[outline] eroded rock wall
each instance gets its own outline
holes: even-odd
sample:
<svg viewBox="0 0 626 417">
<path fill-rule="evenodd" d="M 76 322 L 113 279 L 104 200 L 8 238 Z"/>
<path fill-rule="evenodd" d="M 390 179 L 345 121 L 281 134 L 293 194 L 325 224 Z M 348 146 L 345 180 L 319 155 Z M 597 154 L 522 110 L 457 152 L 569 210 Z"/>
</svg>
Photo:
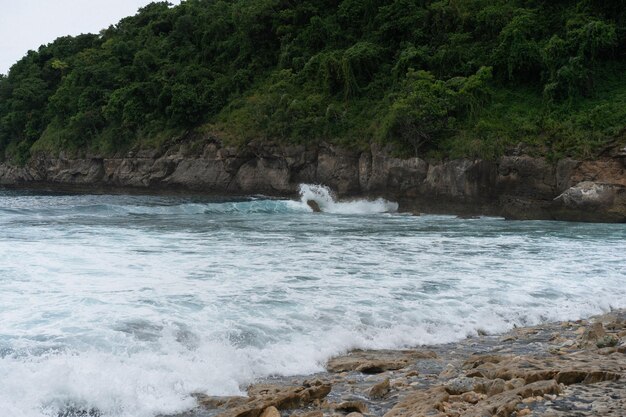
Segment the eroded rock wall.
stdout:
<svg viewBox="0 0 626 417">
<path fill-rule="evenodd" d="M 310 147 L 302 146 L 252 145 L 239 149 L 221 146 L 218 142 L 210 142 L 200 150 L 188 144 L 180 144 L 163 153 L 143 151 L 116 158 L 91 157 L 82 159 L 41 155 L 35 158 L 25 167 L 0 164 L 0 184 L 13 186 L 43 184 L 49 185 L 100 186 L 187 190 L 219 194 L 263 194 L 279 196 L 294 195 L 300 183 L 317 183 L 329 186 L 341 197 L 385 197 L 399 201 L 403 210 L 417 212 L 434 212 L 468 214 L 493 214 L 519 219 L 552 219 L 626 222 L 626 159 L 618 156 L 592 161 L 562 160 L 553 165 L 544 159 L 525 156 L 506 156 L 494 161 L 463 159 L 432 163 L 419 158 L 402 159 L 375 145 L 366 151 L 348 150 L 329 145 Z"/>
</svg>

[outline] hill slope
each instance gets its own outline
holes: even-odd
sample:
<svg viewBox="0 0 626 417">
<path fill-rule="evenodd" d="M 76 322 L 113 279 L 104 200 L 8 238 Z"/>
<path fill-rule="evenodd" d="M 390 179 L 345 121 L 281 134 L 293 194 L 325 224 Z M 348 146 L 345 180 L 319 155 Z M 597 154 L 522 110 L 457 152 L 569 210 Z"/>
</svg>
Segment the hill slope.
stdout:
<svg viewBox="0 0 626 417">
<path fill-rule="evenodd" d="M 23 163 L 35 152 L 59 152 L 115 154 L 135 148 L 157 147 L 192 130 L 216 132 L 223 140 L 238 143 L 260 140 L 306 143 L 324 141 L 360 148 L 373 141 L 392 145 L 397 153 L 433 157 L 477 156 L 490 159 L 521 143 L 526 152 L 555 158 L 563 156 L 593 157 L 605 147 L 622 140 L 626 117 L 626 1 L 454 0 L 301 0 L 187 0 L 175 8 L 165 2 L 154 3 L 96 35 L 61 38 L 28 54 L 0 78 L 0 157 Z"/>
</svg>

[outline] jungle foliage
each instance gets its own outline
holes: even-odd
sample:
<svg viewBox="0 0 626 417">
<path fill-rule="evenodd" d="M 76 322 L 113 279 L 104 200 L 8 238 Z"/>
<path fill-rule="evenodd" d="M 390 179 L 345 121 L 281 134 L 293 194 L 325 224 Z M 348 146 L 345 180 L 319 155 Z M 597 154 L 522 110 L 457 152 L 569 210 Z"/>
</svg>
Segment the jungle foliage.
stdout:
<svg viewBox="0 0 626 417">
<path fill-rule="evenodd" d="M 558 157 L 566 155 L 590 157 L 613 142 L 623 140 L 626 117 L 626 0 L 187 0 L 175 7 L 165 2 L 155 2 L 96 35 L 66 36 L 27 54 L 0 81 L 0 155 L 24 163 L 34 152 L 119 153 L 135 148 L 160 146 L 164 141 L 193 130 L 210 131 L 233 143 L 261 140 L 307 143 L 322 141 L 357 147 L 376 141 L 393 146 L 399 153 L 435 157 L 478 156 L 492 158 L 521 143 L 527 151 Z"/>
</svg>

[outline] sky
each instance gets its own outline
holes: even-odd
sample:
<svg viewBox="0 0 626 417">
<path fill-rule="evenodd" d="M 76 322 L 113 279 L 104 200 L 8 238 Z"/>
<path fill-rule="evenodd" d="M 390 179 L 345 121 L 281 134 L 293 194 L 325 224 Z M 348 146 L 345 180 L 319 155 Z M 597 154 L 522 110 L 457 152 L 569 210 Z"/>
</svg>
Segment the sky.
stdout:
<svg viewBox="0 0 626 417">
<path fill-rule="evenodd" d="M 139 8 L 151 3 L 151 0 L 0 0 L 0 73 L 6 74 L 11 66 L 26 54 L 30 50 L 37 50 L 40 45 L 49 43 L 60 36 L 73 35 L 84 33 L 96 33 L 112 24 L 117 23 L 121 18 L 135 14 Z M 181 0 L 168 0 L 174 4 L 178 4 Z"/>
</svg>

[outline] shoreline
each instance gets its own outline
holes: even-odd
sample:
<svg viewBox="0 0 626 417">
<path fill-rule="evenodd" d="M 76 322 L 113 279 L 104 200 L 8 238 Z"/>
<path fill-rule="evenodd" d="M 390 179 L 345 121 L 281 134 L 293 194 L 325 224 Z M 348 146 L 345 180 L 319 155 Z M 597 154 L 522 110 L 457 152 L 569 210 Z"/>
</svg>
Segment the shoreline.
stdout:
<svg viewBox="0 0 626 417">
<path fill-rule="evenodd" d="M 615 274 L 584 274 L 585 278 L 595 282 L 597 293 L 579 292 L 569 310 L 549 300 L 540 315 L 524 315 L 531 304 L 523 302 L 516 311 L 511 304 L 504 303 L 500 314 L 472 322 L 477 336 L 451 343 L 399 350 L 359 350 L 330 359 L 327 371 L 314 374 L 259 380 L 249 390 L 251 398 L 195 396 L 203 406 L 194 411 L 177 415 L 188 417 L 258 417 L 274 406 L 282 417 L 345 417 L 354 412 L 367 416 L 408 417 L 434 415 L 444 417 L 499 415 L 503 416 L 550 415 L 538 410 L 553 405 L 589 413 L 576 415 L 612 415 L 596 413 L 598 407 L 618 407 L 606 392 L 613 392 L 617 397 L 626 398 L 623 388 L 626 346 L 626 309 L 617 309 L 600 317 L 605 323 L 602 333 L 591 325 L 592 320 L 556 322 L 518 328 L 500 335 L 488 335 L 479 329 L 496 332 L 505 331 L 509 326 L 563 319 L 576 319 L 617 306 L 626 307 L 622 299 L 605 290 L 611 288 L 619 295 L 625 277 L 616 263 Z M 308 346 L 315 345 L 320 353 L 336 344 L 331 331 L 315 333 L 321 342 L 298 344 L 306 348 L 289 356 L 273 353 L 269 355 L 273 364 L 281 362 L 296 366 L 289 369 L 305 372 L 320 369 L 300 367 Z M 354 338 L 347 338 L 343 347 L 401 347 L 389 333 L 381 331 L 370 343 L 356 345 Z M 602 258 L 605 263 L 621 258 L 622 227 L 606 225 L 588 227 L 619 232 L 615 246 L 603 246 L 612 256 Z M 549 287 L 553 287 L 557 277 L 551 274 L 533 274 L 518 264 L 516 270 L 524 272 L 514 282 L 519 284 L 538 278 Z M 466 315 L 458 315 L 432 331 L 448 333 L 465 319 Z M 411 340 L 407 345 L 426 342 L 429 332 L 404 332 Z M 240 393 L 237 389 L 254 380 L 242 377 L 230 389 L 219 393 Z M 507 321 L 505 326 L 493 326 L 502 317 L 531 317 L 522 321 Z M 188 395 L 195 390 L 189 386 L 180 393 L 189 407 L 195 400 Z M 59 416 L 87 415 L 80 411 L 61 409 Z M 341 349 L 336 349 L 317 356 L 314 366 Z M 460 299 L 464 305 L 473 306 L 474 291 Z M 427 409 L 416 408 L 415 403 L 426 404 L 430 398 L 440 398 Z M 596 343 L 606 335 L 616 336 L 600 348 Z M 214 360 L 212 350 L 203 351 L 204 360 Z M 547 229 L 568 230 L 568 225 L 550 225 Z M 184 409 L 173 399 L 170 412 Z M 375 292 L 370 295 L 374 301 L 379 293 L 377 286 L 368 285 Z M 602 301 L 589 309 L 590 298 Z M 590 397 L 581 402 L 574 396 L 583 394 Z M 195 389 L 210 389 L 200 382 Z M 435 273 L 442 279 L 446 278 L 439 269 Z M 278 371 L 279 367 L 267 367 L 267 371 Z M 612 287 L 604 278 L 613 277 Z M 581 265 L 572 264 L 578 274 Z M 543 223 L 540 237 L 547 232 Z M 507 300 L 503 293 L 496 301 Z M 527 287 L 521 289 L 526 294 L 532 287 Z M 96 409 L 93 417 L 103 415 Z M 584 251 L 576 259 L 585 259 Z M 595 409 L 585 409 L 591 403 Z M 450 338 L 430 341 L 454 340 Z M 141 378 L 140 383 L 151 379 Z"/>
<path fill-rule="evenodd" d="M 344 416 L 427 417 L 496 416 L 509 417 L 534 416 L 557 417 L 580 416 L 609 416 L 622 417 L 626 406 L 626 309 L 616 309 L 611 312 L 581 320 L 554 322 L 526 327 L 519 327 L 500 335 L 482 335 L 469 337 L 458 342 L 398 350 L 357 350 L 329 359 L 324 372 L 306 376 L 268 378 L 253 384 L 247 389 L 248 397 L 220 397 L 197 394 L 198 408 L 170 417 L 339 417 Z"/>
<path fill-rule="evenodd" d="M 34 157 L 23 167 L 0 162 L 0 187 L 23 188 L 163 194 L 195 194 L 221 196 L 265 195 L 271 197 L 294 197 L 300 184 L 319 184 L 331 188 L 340 199 L 359 198 L 371 199 L 382 198 L 400 203 L 400 211 L 418 213 L 501 216 L 509 219 L 532 220 L 556 220 L 619 223 L 626 223 L 626 158 L 620 152 L 597 160 L 575 160 L 566 158 L 556 161 L 525 155 L 507 155 L 492 161 L 468 158 L 451 160 L 430 161 L 416 157 L 399 158 L 389 149 L 373 144 L 366 150 L 345 149 L 327 144 L 310 145 L 249 144 L 242 147 L 229 147 L 212 137 L 205 137 L 194 143 L 181 143 L 164 150 L 144 150 L 111 157 L 95 155 L 79 157 L 40 155 Z"/>
<path fill-rule="evenodd" d="M 0 184 L 0 191 L 5 190 L 19 192 L 41 192 L 49 194 L 72 195 L 154 196 L 198 198 L 202 199 L 222 201 L 243 201 L 253 197 L 262 197 L 269 200 L 283 200 L 298 201 L 298 191 L 281 193 L 259 194 L 239 192 L 222 192 L 189 188 L 163 187 L 152 187 L 118 186 L 107 184 L 80 184 L 45 182 L 28 182 L 16 184 Z M 396 200 L 390 199 L 386 201 L 398 203 L 398 214 L 455 216 L 461 219 L 470 219 L 484 217 L 501 218 L 508 221 L 543 221 L 573 223 L 626 223 L 626 218 L 617 217 L 605 218 L 604 214 L 590 212 L 586 214 L 579 212 L 573 216 L 555 217 L 540 215 L 511 215 L 488 205 L 483 205 L 479 208 L 472 206 L 466 206 L 462 203 L 446 201 L 438 202 L 432 200 L 425 205 L 416 202 L 412 199 L 403 198 Z M 373 201 L 385 197 L 370 195 L 353 195 L 339 198 L 337 202 L 350 202 L 360 200 Z"/>
</svg>

